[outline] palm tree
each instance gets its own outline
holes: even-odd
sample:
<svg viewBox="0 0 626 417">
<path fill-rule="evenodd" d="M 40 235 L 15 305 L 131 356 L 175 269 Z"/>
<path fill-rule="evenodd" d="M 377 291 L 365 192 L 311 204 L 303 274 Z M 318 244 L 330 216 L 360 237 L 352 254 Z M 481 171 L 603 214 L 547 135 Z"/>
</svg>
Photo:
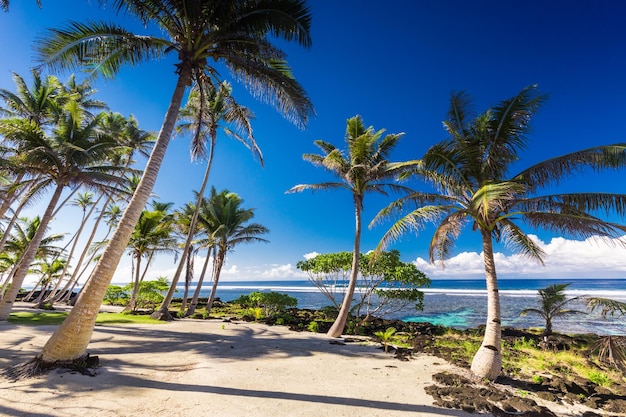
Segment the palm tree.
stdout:
<svg viewBox="0 0 626 417">
<path fill-rule="evenodd" d="M 125 310 L 130 311 L 135 311 L 136 307 L 135 303 L 139 290 L 142 275 L 141 262 L 142 258 L 148 257 L 149 260 L 145 267 L 146 272 L 153 254 L 158 251 L 173 251 L 175 240 L 169 236 L 173 233 L 173 223 L 168 219 L 170 216 L 167 211 L 161 210 L 150 211 L 144 210 L 139 219 L 128 243 L 129 251 L 133 259 L 135 274 L 133 278 L 134 284 L 129 303 Z"/>
<path fill-rule="evenodd" d="M 181 111 L 181 117 L 184 121 L 177 126 L 177 132 L 189 131 L 194 133 L 191 143 L 191 159 L 207 158 L 207 165 L 200 190 L 196 195 L 196 203 L 191 214 L 187 230 L 188 231 L 180 262 L 174 276 L 169 290 L 160 306 L 151 317 L 170 321 L 169 305 L 172 299 L 183 268 L 183 263 L 191 260 L 189 252 L 196 227 L 200 207 L 208 181 L 213 160 L 218 131 L 221 127 L 224 133 L 244 144 L 263 165 L 263 160 L 261 152 L 252 134 L 251 120 L 254 116 L 250 110 L 244 106 L 239 105 L 231 95 L 232 89 L 228 83 L 222 81 L 217 88 L 213 83 L 202 82 L 191 92 L 186 106 Z M 186 298 L 188 287 L 188 282 L 191 277 L 187 277 L 181 312 L 186 306 Z M 209 149 L 208 156 L 206 150 L 207 146 Z M 220 122 L 226 123 L 223 127 Z"/>
<path fill-rule="evenodd" d="M 117 0 L 112 3 L 114 9 L 136 16 L 145 23 L 156 25 L 166 37 L 133 34 L 120 26 L 94 22 L 82 23 L 72 22 L 64 29 L 53 29 L 39 43 L 38 48 L 42 61 L 55 69 L 86 67 L 107 77 L 113 77 L 124 64 L 136 64 L 163 57 L 171 53 L 177 56 L 176 72 L 177 82 L 163 124 L 139 185 L 93 273 L 74 309 L 48 341 L 36 360 L 50 363 L 61 360 L 75 360 L 85 355 L 99 308 L 135 225 L 152 191 L 175 125 L 186 89 L 193 82 L 220 73 L 212 64 L 222 63 L 257 96 L 277 103 L 279 111 L 304 126 L 313 108 L 304 91 L 293 77 L 280 49 L 271 44 L 269 38 L 296 41 L 303 46 L 310 46 L 310 13 L 303 0 L 269 0 L 261 2 L 238 0 L 223 2 L 203 2 L 187 0 Z"/>
<path fill-rule="evenodd" d="M 555 318 L 579 314 L 586 314 L 582 311 L 566 309 L 565 306 L 581 297 L 576 297 L 569 299 L 566 298 L 565 290 L 571 284 L 553 284 L 545 288 L 538 290 L 540 297 L 538 308 L 528 308 L 521 311 L 519 316 L 524 316 L 528 314 L 537 315 L 543 318 L 546 322 L 544 335 L 548 336 L 552 334 L 552 323 Z"/>
<path fill-rule="evenodd" d="M 316 184 L 301 184 L 293 187 L 287 192 L 298 192 L 309 189 L 314 190 L 337 188 L 343 188 L 351 192 L 353 197 L 356 223 L 351 273 L 349 283 L 337 319 L 328 331 L 328 335 L 332 337 L 340 337 L 345 327 L 357 282 L 362 228 L 362 212 L 365 193 L 372 192 L 386 193 L 386 189 L 401 190 L 405 189 L 389 181 L 394 178 L 404 169 L 404 165 L 388 162 L 389 155 L 403 134 L 389 134 L 383 137 L 384 130 L 374 131 L 373 127 L 365 128 L 361 117 L 357 115 L 347 120 L 347 126 L 345 139 L 348 146 L 348 154 L 344 155 L 341 151 L 331 144 L 320 140 L 314 142 L 325 154 L 305 154 L 302 158 L 317 166 L 321 166 L 341 180 L 340 182 L 327 182 Z"/>
<path fill-rule="evenodd" d="M 254 209 L 245 209 L 241 208 L 243 201 L 237 194 L 224 190 L 218 194 L 213 186 L 206 207 L 206 214 L 213 226 L 211 230 L 207 230 L 217 249 L 213 267 L 213 284 L 206 308 L 207 314 L 209 314 L 214 300 L 220 275 L 225 259 L 226 254 L 236 246 L 242 243 L 267 242 L 267 240 L 257 236 L 270 232 L 267 228 L 257 223 L 245 224 L 254 217 Z"/>
<path fill-rule="evenodd" d="M 426 153 L 414 173 L 434 186 L 436 192 L 416 192 L 393 203 L 379 213 L 374 222 L 398 212 L 402 213 L 412 203 L 417 207 L 394 223 L 381 241 L 379 247 L 383 248 L 400 236 L 410 231 L 417 231 L 432 221 L 438 225 L 430 242 L 429 254 L 431 262 L 438 260 L 442 262 L 449 256 L 452 248 L 463 227 L 469 223 L 481 234 L 488 301 L 487 319 L 484 340 L 473 360 L 471 369 L 477 376 L 494 379 L 499 375 L 501 367 L 501 315 L 493 243 L 502 241 L 518 252 L 543 263 L 544 251 L 516 224 L 519 219 L 534 228 L 545 228 L 551 231 L 582 238 L 593 236 L 610 237 L 621 235 L 626 227 L 606 221 L 589 213 L 601 211 L 624 213 L 626 195 L 602 193 L 541 194 L 542 190 L 558 184 L 561 179 L 586 168 L 597 170 L 623 167 L 626 161 L 625 144 L 600 146 L 568 154 L 541 162 L 513 176 L 509 176 L 510 166 L 518 161 L 520 150 L 525 147 L 531 118 L 544 100 L 544 96 L 538 94 L 534 85 L 523 89 L 520 93 L 472 119 L 469 110 L 471 101 L 465 93 L 452 94 L 448 120 L 443 124 L 451 138 L 431 147 Z"/>
</svg>

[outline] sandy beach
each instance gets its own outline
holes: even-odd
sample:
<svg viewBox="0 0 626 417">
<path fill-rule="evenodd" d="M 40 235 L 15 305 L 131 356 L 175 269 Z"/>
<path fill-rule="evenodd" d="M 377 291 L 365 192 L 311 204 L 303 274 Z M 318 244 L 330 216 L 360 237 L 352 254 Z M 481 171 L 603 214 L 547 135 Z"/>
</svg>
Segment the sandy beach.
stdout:
<svg viewBox="0 0 626 417">
<path fill-rule="evenodd" d="M 97 326 L 88 351 L 100 357 L 100 365 L 94 377 L 66 371 L 54 371 L 41 377 L 15 382 L 0 380 L 0 415 L 45 417 L 52 416 L 200 416 L 358 416 L 468 416 L 472 414 L 433 406 L 433 398 L 424 392 L 424 387 L 432 384 L 431 375 L 453 367 L 432 355 L 418 354 L 408 361 L 401 361 L 374 345 L 329 338 L 322 334 L 291 331 L 285 327 L 243 322 L 223 322 L 219 320 L 183 320 L 165 324 Z M 31 326 L 4 324 L 0 326 L 0 367 L 4 368 L 30 359 L 38 352 L 54 330 L 54 326 Z"/>
</svg>

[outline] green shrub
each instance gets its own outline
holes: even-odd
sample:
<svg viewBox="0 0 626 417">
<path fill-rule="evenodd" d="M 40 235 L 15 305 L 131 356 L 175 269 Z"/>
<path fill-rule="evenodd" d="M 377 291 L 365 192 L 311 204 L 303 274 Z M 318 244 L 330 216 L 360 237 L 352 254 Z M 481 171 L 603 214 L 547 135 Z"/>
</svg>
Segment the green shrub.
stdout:
<svg viewBox="0 0 626 417">
<path fill-rule="evenodd" d="M 104 298 L 104 302 L 111 305 L 117 305 L 124 306 L 128 304 L 129 300 L 129 295 L 123 287 L 116 285 L 109 285 Z"/>
<path fill-rule="evenodd" d="M 538 384 L 542 384 L 544 380 L 544 378 L 540 375 L 533 375 L 532 378 L 532 382 Z"/>
<path fill-rule="evenodd" d="M 241 296 L 232 302 L 240 305 L 245 308 L 261 308 L 264 315 L 270 317 L 278 313 L 283 312 L 289 307 L 297 307 L 297 299 L 286 294 L 275 292 L 253 292 L 249 294 Z"/>
<path fill-rule="evenodd" d="M 588 375 L 588 379 L 593 383 L 600 386 L 607 386 L 611 385 L 611 383 L 610 379 L 607 374 L 606 374 L 602 372 L 590 372 Z"/>
<path fill-rule="evenodd" d="M 319 332 L 319 326 L 317 322 L 315 321 L 311 321 L 313 322 L 310 322 L 307 329 L 308 329 L 308 331 L 315 333 Z"/>
</svg>

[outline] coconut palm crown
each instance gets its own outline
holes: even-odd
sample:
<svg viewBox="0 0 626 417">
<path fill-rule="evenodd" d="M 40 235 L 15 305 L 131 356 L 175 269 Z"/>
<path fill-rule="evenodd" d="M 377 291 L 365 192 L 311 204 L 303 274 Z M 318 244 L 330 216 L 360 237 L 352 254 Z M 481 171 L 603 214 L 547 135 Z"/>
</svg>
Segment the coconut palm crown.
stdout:
<svg viewBox="0 0 626 417">
<path fill-rule="evenodd" d="M 336 188 L 349 190 L 353 197 L 355 212 L 355 233 L 351 274 L 347 290 L 337 318 L 327 333 L 332 337 L 339 337 L 343 332 L 351 306 L 359 271 L 360 244 L 362 231 L 362 215 L 365 193 L 376 192 L 386 194 L 388 190 L 407 191 L 404 187 L 395 182 L 396 177 L 409 165 L 401 163 L 393 163 L 388 160 L 391 152 L 404 133 L 384 135 L 384 130 L 375 131 L 373 127 L 365 128 L 361 117 L 357 115 L 347 120 L 347 125 L 345 139 L 348 146 L 347 155 L 330 143 L 320 140 L 314 142 L 322 150 L 324 154 L 304 154 L 303 158 L 314 165 L 324 168 L 341 180 L 336 182 L 326 182 L 315 184 L 300 184 L 291 188 L 288 192 L 300 192 L 306 190 L 320 190 Z"/>
<path fill-rule="evenodd" d="M 392 216 L 400 216 L 381 240 L 380 248 L 385 247 L 400 236 L 410 232 L 419 232 L 426 224 L 435 223 L 436 228 L 429 247 L 430 262 L 443 261 L 449 257 L 455 241 L 467 224 L 481 234 L 487 286 L 488 302 L 487 323 L 484 340 L 472 363 L 472 369 L 478 376 L 493 379 L 499 375 L 501 366 L 501 321 L 496 269 L 493 252 L 493 242 L 502 242 L 513 250 L 542 263 L 545 255 L 540 246 L 523 231 L 519 223 L 524 223 L 534 229 L 542 229 L 576 238 L 620 238 L 626 231 L 626 226 L 607 221 L 599 217 L 602 213 L 623 215 L 626 204 L 626 194 L 587 192 L 555 194 L 541 194 L 542 190 L 553 190 L 560 180 L 588 169 L 599 171 L 612 168 L 623 168 L 626 163 L 626 144 L 599 146 L 571 153 L 543 161 L 514 175 L 509 174 L 513 164 L 518 163 L 520 151 L 526 148 L 531 119 L 545 99 L 534 85 L 523 89 L 515 96 L 472 118 L 470 109 L 471 99 L 464 92 L 452 94 L 448 118 L 443 124 L 450 138 L 435 145 L 428 150 L 412 174 L 432 185 L 436 192 L 415 192 L 394 202 L 380 212 L 372 222 L 375 223 Z"/>
</svg>

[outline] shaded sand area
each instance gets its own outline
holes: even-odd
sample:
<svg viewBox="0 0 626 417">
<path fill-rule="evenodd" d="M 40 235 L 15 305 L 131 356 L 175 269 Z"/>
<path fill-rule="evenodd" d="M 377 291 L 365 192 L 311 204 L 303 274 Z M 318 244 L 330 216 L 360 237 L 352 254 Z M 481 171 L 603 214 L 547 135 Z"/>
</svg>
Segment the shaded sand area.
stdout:
<svg viewBox="0 0 626 417">
<path fill-rule="evenodd" d="M 224 322 L 216 320 L 184 320 L 159 325 L 97 326 L 89 348 L 90 354 L 100 356 L 100 366 L 95 377 L 64 371 L 53 371 L 47 375 L 16 382 L 0 380 L 0 416 L 154 416 L 255 416 L 259 417 L 384 416 L 469 416 L 473 414 L 432 406 L 433 398 L 424 392 L 424 387 L 432 384 L 431 375 L 452 367 L 439 358 L 420 354 L 405 362 L 396 359 L 375 346 L 353 342 L 341 343 L 324 335 L 291 331 L 285 327 L 242 322 Z M 41 348 L 55 327 L 2 324 L 0 328 L 0 367 L 4 368 L 32 358 Z"/>
</svg>

